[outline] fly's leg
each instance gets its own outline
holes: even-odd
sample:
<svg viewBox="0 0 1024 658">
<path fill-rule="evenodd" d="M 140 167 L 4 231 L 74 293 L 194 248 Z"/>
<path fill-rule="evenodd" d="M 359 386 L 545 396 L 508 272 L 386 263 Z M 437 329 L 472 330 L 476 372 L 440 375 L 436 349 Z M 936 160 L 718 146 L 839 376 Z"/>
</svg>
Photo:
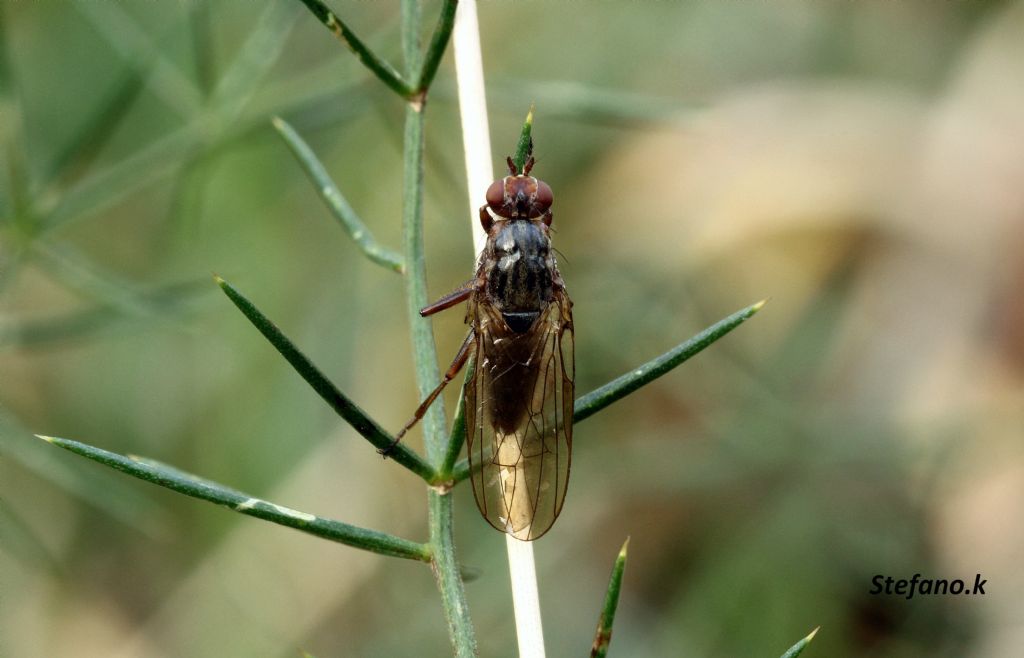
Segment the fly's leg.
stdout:
<svg viewBox="0 0 1024 658">
<path fill-rule="evenodd" d="M 419 406 L 410 420 L 396 435 L 392 443 L 384 449 L 378 449 L 378 453 L 386 458 L 399 443 L 405 434 L 422 419 L 428 409 L 448 384 L 464 366 L 467 361 L 475 336 L 474 331 L 471 329 L 440 383 Z"/>
<path fill-rule="evenodd" d="M 478 280 L 475 278 L 461 285 L 455 290 L 442 297 L 435 302 L 423 308 L 419 312 L 422 317 L 427 317 L 441 311 L 445 310 L 462 302 L 469 298 L 479 285 Z"/>
<path fill-rule="evenodd" d="M 471 330 L 460 348 L 441 383 L 434 389 L 417 409 L 412 418 L 397 434 L 392 443 L 385 448 L 379 449 L 378 453 L 386 458 L 398 444 L 404 436 L 425 414 L 429 407 L 455 375 L 461 370 L 467 359 L 474 334 Z M 426 317 L 454 306 L 468 299 L 478 287 L 477 279 L 473 279 L 465 283 L 452 292 L 420 310 L 420 316 Z"/>
<path fill-rule="evenodd" d="M 494 220 L 488 209 L 488 205 L 486 204 L 479 208 L 479 216 L 482 228 L 483 228 L 484 232 L 489 234 L 494 222 Z"/>
</svg>

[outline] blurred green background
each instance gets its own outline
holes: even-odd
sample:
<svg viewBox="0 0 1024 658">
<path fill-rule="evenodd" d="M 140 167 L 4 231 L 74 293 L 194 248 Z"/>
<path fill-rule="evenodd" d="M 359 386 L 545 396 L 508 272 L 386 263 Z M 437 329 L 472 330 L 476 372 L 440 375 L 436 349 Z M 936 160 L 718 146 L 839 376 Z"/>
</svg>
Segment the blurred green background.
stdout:
<svg viewBox="0 0 1024 658">
<path fill-rule="evenodd" d="M 997 2 L 860 2 L 483 2 L 479 8 L 495 157 L 512 150 L 525 110 L 536 101 L 536 173 L 553 187 L 562 272 L 575 302 L 578 390 L 585 393 L 759 298 L 772 300 L 758 316 L 690 363 L 577 427 L 571 490 L 561 519 L 536 548 L 549 656 L 586 656 L 613 558 L 626 535 L 632 539 L 612 656 L 774 657 L 819 624 L 823 628 L 805 656 L 1019 656 L 1024 644 L 1024 436 L 1024 4 Z M 31 438 L 36 431 L 156 459 L 291 507 L 417 539 L 426 537 L 424 485 L 374 450 L 334 415 L 228 302 L 209 278 L 215 270 L 251 298 L 351 396 L 386 427 L 397 429 L 416 405 L 401 280 L 364 259 L 333 221 L 268 120 L 283 115 L 311 143 L 353 205 L 384 245 L 400 245 L 402 105 L 297 2 L 10 2 L 2 4 L 0 235 L 0 656 L 297 656 L 445 656 L 449 647 L 438 597 L 428 568 L 339 546 L 140 483 Z M 428 107 L 426 229 L 431 296 L 438 296 L 470 276 L 473 260 L 454 79 L 449 54 Z M 466 586 L 483 657 L 516 655 L 503 539 L 481 520 L 465 485 L 457 489 L 456 535 L 462 561 L 480 575 Z M 874 574 L 908 578 L 918 572 L 934 578 L 988 578 L 985 597 L 869 597 Z M 399 62 L 397 2 L 335 2 L 334 7 L 375 50 Z M 462 313 L 454 309 L 434 321 L 441 359 L 451 358 L 463 334 Z M 440 4 L 427 1 L 423 14 L 431 27 Z"/>
</svg>

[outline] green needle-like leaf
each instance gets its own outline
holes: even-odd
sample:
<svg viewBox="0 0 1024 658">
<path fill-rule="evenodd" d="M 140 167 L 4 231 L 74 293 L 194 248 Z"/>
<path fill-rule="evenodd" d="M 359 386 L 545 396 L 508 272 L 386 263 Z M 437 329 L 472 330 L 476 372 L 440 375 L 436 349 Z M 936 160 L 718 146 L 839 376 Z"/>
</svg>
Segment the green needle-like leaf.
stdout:
<svg viewBox="0 0 1024 658">
<path fill-rule="evenodd" d="M 109 91 L 105 90 L 98 103 L 82 109 L 88 115 L 69 143 L 61 148 L 48 168 L 48 178 L 59 177 L 64 180 L 71 179 L 88 168 L 113 136 L 146 84 L 144 70 L 148 69 L 148 62 L 140 65 L 132 66 L 126 71 L 120 74 Z M 102 6 L 97 3 L 87 7 Z"/>
<path fill-rule="evenodd" d="M 235 54 L 228 68 L 217 82 L 212 93 L 212 102 L 219 120 L 226 124 L 235 122 L 243 109 L 255 92 L 259 83 L 273 66 L 284 49 L 290 32 L 302 12 L 293 5 L 281 2 L 261 4 L 262 10 L 256 24 Z"/>
<path fill-rule="evenodd" d="M 735 313 L 718 322 L 669 351 L 591 392 L 577 399 L 574 408 L 574 422 L 578 423 L 665 374 L 697 354 L 733 330 L 760 310 L 767 301 L 761 301 Z"/>
<path fill-rule="evenodd" d="M 444 0 L 438 22 L 427 49 L 416 88 L 418 93 L 423 94 L 430 88 L 439 66 L 441 60 L 448 45 L 454 25 L 458 0 Z"/>
<path fill-rule="evenodd" d="M 605 658 L 611 638 L 614 619 L 619 597 L 623 575 L 626 563 L 629 538 L 627 538 L 619 553 L 612 570 L 607 593 L 597 627 L 591 653 L 591 658 Z"/>
<path fill-rule="evenodd" d="M 45 567 L 56 577 L 65 578 L 66 574 L 62 572 L 63 565 L 52 553 L 46 543 L 24 519 L 12 509 L 4 499 L 0 498 L 0 546 L 4 546 L 4 552 L 27 565 L 37 565 Z"/>
<path fill-rule="evenodd" d="M 246 298 L 236 289 L 220 277 L 215 277 L 216 282 L 239 309 L 290 364 L 337 413 L 368 441 L 379 449 L 390 449 L 387 455 L 428 482 L 435 481 L 435 470 L 417 454 L 402 443 L 392 447 L 393 437 L 385 431 L 361 409 L 344 395 L 285 335 Z"/>
<path fill-rule="evenodd" d="M 294 128 L 281 118 L 276 117 L 272 120 L 274 126 L 318 189 L 319 194 L 342 227 L 367 257 L 378 264 L 400 273 L 404 270 L 402 259 L 399 254 L 381 246 L 376 240 L 334 183 L 323 164 Z"/>
<path fill-rule="evenodd" d="M 640 388 L 672 370 L 727 334 L 759 311 L 767 301 L 763 300 L 737 312 L 723 319 L 669 351 L 622 376 L 575 400 L 573 417 L 574 423 L 579 423 Z M 452 470 L 451 482 L 457 483 L 469 476 L 470 468 L 467 460 L 461 460 Z"/>
<path fill-rule="evenodd" d="M 109 472 L 78 468 L 61 460 L 55 460 L 41 444 L 28 440 L 33 434 L 4 409 L 0 407 L 0 454 L 6 464 L 17 464 L 72 497 L 107 516 L 151 538 L 159 538 L 166 530 L 167 515 L 163 508 L 147 495 L 133 495 L 133 488 L 122 479 Z"/>
<path fill-rule="evenodd" d="M 431 551 L 427 545 L 407 540 L 384 533 L 318 517 L 312 514 L 295 510 L 246 495 L 228 487 L 173 469 L 165 469 L 156 462 L 130 458 L 72 440 L 36 435 L 41 439 L 87 458 L 138 478 L 186 495 L 225 506 L 237 512 L 303 531 L 316 536 L 384 555 L 422 561 L 431 560 Z"/>
<path fill-rule="evenodd" d="M 33 244 L 33 255 L 37 257 L 44 272 L 70 289 L 84 294 L 126 316 L 161 320 L 173 326 L 181 326 L 175 308 L 157 302 L 159 295 L 148 294 L 133 283 L 103 269 L 82 253 L 67 244 L 36 240 Z M 190 284 L 178 284 L 179 290 L 190 285 L 193 292 L 200 292 L 197 281 Z M 174 288 L 165 288 L 168 292 Z"/>
<path fill-rule="evenodd" d="M 301 0 L 309 10 L 322 23 L 340 40 L 345 43 L 368 69 L 390 88 L 401 96 L 407 99 L 415 95 L 414 91 L 393 66 L 373 53 L 324 3 L 317 0 Z"/>
<path fill-rule="evenodd" d="M 465 385 L 474 369 L 475 365 L 475 357 L 470 357 L 465 370 L 466 374 L 463 383 L 463 389 L 460 395 L 448 440 L 443 463 L 439 472 L 441 479 L 447 479 L 451 474 L 458 458 L 467 435 L 466 430 Z"/>
<path fill-rule="evenodd" d="M 518 171 L 522 171 L 526 161 L 532 150 L 532 125 L 534 108 L 532 104 L 522 127 L 521 134 L 514 153 L 512 159 Z"/>
<path fill-rule="evenodd" d="M 462 459 L 452 468 L 451 477 L 447 479 L 454 485 L 468 478 L 471 472 L 471 468 L 468 459 Z M 477 464 L 477 470 L 483 465 Z M 464 443 L 464 437 L 463 440 L 459 443 Z"/>
<path fill-rule="evenodd" d="M 142 63 L 147 71 L 146 88 L 158 98 L 164 107 L 169 108 L 184 120 L 193 115 L 202 106 L 202 96 L 190 78 L 180 68 L 173 57 L 168 57 L 160 42 L 134 18 L 124 3 L 85 3 L 74 6 L 74 12 L 83 18 L 86 25 L 102 37 L 109 48 L 118 54 L 120 60 L 132 68 Z"/>
<path fill-rule="evenodd" d="M 45 215 L 45 222 L 40 232 L 48 232 L 89 215 L 96 216 L 139 188 L 149 184 L 179 167 L 181 160 L 200 147 L 204 130 L 210 127 L 208 121 L 198 120 L 146 146 L 122 160 L 84 176 L 56 199 L 41 204 L 41 214 Z"/>
<path fill-rule="evenodd" d="M 209 291 L 208 283 L 204 281 L 201 288 L 193 283 L 172 284 L 139 294 L 137 303 L 151 309 L 151 317 L 144 317 L 107 304 L 92 305 L 86 308 L 49 316 L 0 323 L 0 350 L 12 345 L 22 349 L 51 347 L 55 344 L 103 335 L 130 325 L 134 322 L 179 318 L 192 309 L 192 302 Z"/>
<path fill-rule="evenodd" d="M 821 627 L 815 629 L 807 636 L 798 642 L 782 655 L 781 658 L 795 658 L 800 655 L 813 639 L 820 628 Z"/>
</svg>

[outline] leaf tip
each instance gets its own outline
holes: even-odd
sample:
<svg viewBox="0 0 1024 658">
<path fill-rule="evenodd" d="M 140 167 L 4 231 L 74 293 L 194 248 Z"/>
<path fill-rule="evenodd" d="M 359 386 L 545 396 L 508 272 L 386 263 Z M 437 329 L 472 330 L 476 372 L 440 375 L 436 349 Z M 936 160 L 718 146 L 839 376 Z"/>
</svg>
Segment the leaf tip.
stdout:
<svg viewBox="0 0 1024 658">
<path fill-rule="evenodd" d="M 530 108 L 528 112 L 527 116 L 524 122 L 524 126 L 530 126 L 532 127 L 534 111 L 535 111 L 535 102 L 531 102 Z"/>
<path fill-rule="evenodd" d="M 820 626 L 818 626 L 805 638 L 805 642 L 808 642 L 812 641 L 820 629 Z"/>
<path fill-rule="evenodd" d="M 34 434 L 35 437 L 48 443 L 52 444 L 56 444 L 56 438 L 54 437 L 38 434 Z"/>
<path fill-rule="evenodd" d="M 750 308 L 750 313 L 755 313 L 761 310 L 768 302 L 772 298 L 765 298 L 754 304 Z"/>
<path fill-rule="evenodd" d="M 271 120 L 273 127 L 280 132 L 284 132 L 286 128 L 287 124 L 282 118 L 278 116 L 274 116 Z"/>
<path fill-rule="evenodd" d="M 628 548 L 630 541 L 631 537 L 628 535 L 625 541 L 621 548 L 618 556 L 620 560 L 624 560 L 627 558 Z"/>
</svg>

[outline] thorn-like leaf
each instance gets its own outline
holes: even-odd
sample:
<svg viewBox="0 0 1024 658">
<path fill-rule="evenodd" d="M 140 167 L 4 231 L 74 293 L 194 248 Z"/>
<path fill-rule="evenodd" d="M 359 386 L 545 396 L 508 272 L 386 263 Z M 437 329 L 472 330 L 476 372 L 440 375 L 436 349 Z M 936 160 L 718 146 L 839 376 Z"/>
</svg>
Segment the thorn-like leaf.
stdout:
<svg viewBox="0 0 1024 658">
<path fill-rule="evenodd" d="M 208 122 L 198 120 L 141 148 L 131 155 L 108 166 L 90 172 L 72 185 L 63 195 L 51 200 L 43 199 L 40 205 L 40 214 L 45 217 L 40 232 L 49 232 L 87 216 L 94 216 L 126 197 L 139 188 L 156 180 L 179 168 L 182 160 L 198 149 Z"/>
<path fill-rule="evenodd" d="M 323 24 L 340 40 L 349 47 L 352 51 L 368 69 L 390 88 L 404 98 L 409 98 L 415 95 L 414 91 L 401 75 L 392 65 L 375 54 L 320 0 L 301 0 L 313 15 Z"/>
<path fill-rule="evenodd" d="M 512 159 L 518 171 L 523 171 L 524 165 L 532 150 L 532 128 L 534 108 L 532 103 L 523 125 L 519 139 L 514 153 Z"/>
<path fill-rule="evenodd" d="M 219 121 L 224 125 L 235 122 L 265 76 L 278 59 L 286 44 L 287 38 L 301 13 L 295 6 L 284 2 L 256 4 L 262 9 L 257 22 L 235 54 L 229 66 L 217 82 L 212 92 L 212 103 Z"/>
<path fill-rule="evenodd" d="M 98 304 L 82 309 L 40 318 L 31 318 L 13 322 L 0 322 L 0 349 L 13 345 L 21 349 L 46 348 L 62 343 L 105 334 L 138 320 L 147 320 L 152 318 L 138 318 L 136 314 L 129 314 L 123 309 L 106 304 Z M 144 307 L 151 308 L 155 319 L 177 318 L 190 310 L 190 302 L 209 292 L 208 282 L 204 281 L 201 287 L 191 282 L 165 286 L 139 294 L 137 301 Z"/>
<path fill-rule="evenodd" d="M 379 449 L 391 448 L 388 454 L 396 461 L 428 482 L 434 482 L 435 470 L 417 454 L 402 443 L 392 447 L 393 437 L 385 431 L 361 409 L 344 395 L 276 326 L 236 289 L 219 276 L 215 276 L 216 282 L 235 305 L 320 396 L 347 422 L 372 444 Z"/>
<path fill-rule="evenodd" d="M 109 90 L 104 89 L 99 101 L 94 105 L 82 108 L 87 115 L 80 128 L 65 146 L 61 148 L 50 164 L 48 175 L 50 179 L 59 178 L 65 181 L 71 179 L 87 169 L 114 135 L 148 81 L 143 72 L 151 67 L 150 61 L 129 65 L 127 70 L 120 73 Z M 107 4 L 93 3 L 88 6 L 87 14 L 94 7 L 102 6 L 117 7 L 113 3 Z"/>
<path fill-rule="evenodd" d="M 723 319 L 669 351 L 622 376 L 575 400 L 573 417 L 574 423 L 579 423 L 640 388 L 670 371 L 724 336 L 758 312 L 767 301 L 762 300 Z M 470 472 L 469 462 L 464 459 L 453 467 L 451 481 L 457 483 L 468 477 Z"/>
<path fill-rule="evenodd" d="M 142 492 L 136 494 L 136 489 L 112 473 L 79 468 L 59 459 L 55 459 L 40 445 L 27 439 L 35 435 L 22 426 L 20 422 L 0 408 L 0 454 L 5 463 L 15 463 L 84 504 L 150 538 L 162 538 L 166 531 L 168 517 L 163 507 L 150 496 Z"/>
<path fill-rule="evenodd" d="M 611 638 L 614 619 L 619 597 L 623 575 L 626 563 L 629 540 L 628 536 L 621 549 L 613 566 L 606 596 L 597 627 L 591 653 L 591 658 L 605 658 Z"/>
<path fill-rule="evenodd" d="M 65 567 L 62 561 L 57 559 L 47 544 L 25 520 L 0 497 L 0 543 L 4 548 L 4 552 L 26 565 L 36 565 L 44 567 L 49 570 L 51 575 L 62 580 L 66 578 Z"/>
<path fill-rule="evenodd" d="M 444 0 L 438 21 L 424 57 L 423 63 L 416 87 L 417 93 L 424 94 L 430 88 L 450 39 L 454 25 L 458 0 Z"/>
<path fill-rule="evenodd" d="M 145 317 L 157 316 L 158 312 L 146 303 L 132 284 L 103 269 L 80 251 L 69 245 L 60 243 L 50 243 L 40 240 L 33 243 L 33 255 L 37 257 L 44 272 L 70 289 L 83 294 L 124 314 Z"/>
<path fill-rule="evenodd" d="M 210 481 L 172 468 L 165 468 L 157 462 L 124 456 L 68 439 L 38 435 L 40 439 L 132 476 L 183 494 L 230 508 L 234 511 L 296 529 L 323 538 L 384 555 L 422 561 L 431 560 L 431 551 L 427 545 L 407 540 L 381 532 L 358 527 L 295 510 L 256 498 Z"/>
<path fill-rule="evenodd" d="M 465 386 L 475 368 L 475 357 L 471 356 L 465 370 L 465 375 L 447 444 L 443 463 L 438 476 L 443 480 L 450 478 L 467 436 L 466 431 Z"/>
<path fill-rule="evenodd" d="M 183 127 L 141 148 L 126 158 L 85 176 L 63 194 L 41 199 L 39 211 L 44 221 L 40 233 L 53 231 L 85 216 L 95 216 L 138 189 L 180 169 L 184 160 L 198 153 L 214 147 L 230 136 L 238 135 L 255 123 L 253 119 L 242 120 L 242 111 L 267 71 L 272 67 L 285 43 L 289 31 L 296 18 L 294 11 L 280 2 L 267 3 L 256 25 L 221 78 L 214 94 L 214 106 L 198 115 Z M 259 123 L 265 122 L 265 115 L 259 114 Z"/>
<path fill-rule="evenodd" d="M 272 120 L 274 126 L 317 188 L 320 196 L 343 228 L 366 256 L 374 262 L 402 274 L 404 268 L 400 255 L 378 244 L 368 229 L 331 179 L 326 169 L 309 146 L 295 130 L 283 119 L 276 117 Z"/>
<path fill-rule="evenodd" d="M 671 350 L 589 393 L 577 399 L 574 408 L 574 422 L 578 423 L 665 374 L 697 354 L 733 330 L 760 310 L 766 302 L 761 301 L 737 312 L 714 324 Z"/>
<path fill-rule="evenodd" d="M 799 641 L 781 656 L 781 658 L 797 658 L 810 643 L 814 638 L 820 627 L 813 630 L 809 635 Z"/>
<path fill-rule="evenodd" d="M 74 7 L 76 12 L 93 31 L 102 37 L 109 48 L 118 54 L 119 59 L 130 67 L 139 67 L 147 69 L 146 89 L 157 97 L 164 106 L 174 112 L 182 119 L 188 119 L 201 109 L 203 100 L 198 88 L 180 67 L 173 57 L 169 57 L 159 42 L 133 15 L 123 3 L 89 3 Z M 112 108 L 115 114 L 119 109 Z"/>
</svg>

